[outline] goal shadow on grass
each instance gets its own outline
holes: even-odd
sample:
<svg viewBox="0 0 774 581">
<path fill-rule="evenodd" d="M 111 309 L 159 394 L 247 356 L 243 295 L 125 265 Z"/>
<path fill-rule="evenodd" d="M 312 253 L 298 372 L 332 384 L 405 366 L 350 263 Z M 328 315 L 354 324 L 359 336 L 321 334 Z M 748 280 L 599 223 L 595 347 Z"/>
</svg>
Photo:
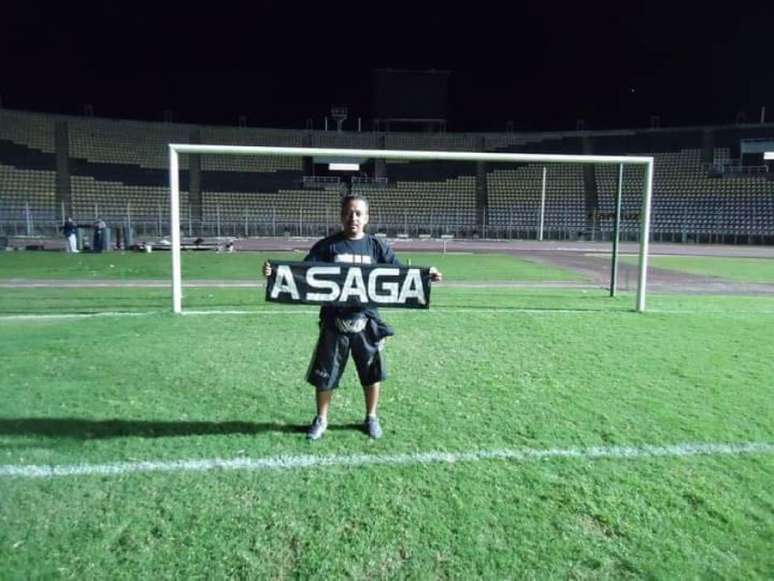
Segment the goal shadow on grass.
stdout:
<svg viewBox="0 0 774 581">
<path fill-rule="evenodd" d="M 208 421 L 152 421 L 112 419 L 106 420 L 93 420 L 81 418 L 0 418 L 0 435 L 9 436 L 40 436 L 52 438 L 67 438 L 84 440 L 135 437 L 154 438 L 211 435 L 231 435 L 235 434 L 252 435 L 271 433 L 304 434 L 309 424 L 286 424 L 278 422 Z M 361 424 L 348 424 L 346 425 L 331 425 L 328 429 L 362 429 Z"/>
</svg>

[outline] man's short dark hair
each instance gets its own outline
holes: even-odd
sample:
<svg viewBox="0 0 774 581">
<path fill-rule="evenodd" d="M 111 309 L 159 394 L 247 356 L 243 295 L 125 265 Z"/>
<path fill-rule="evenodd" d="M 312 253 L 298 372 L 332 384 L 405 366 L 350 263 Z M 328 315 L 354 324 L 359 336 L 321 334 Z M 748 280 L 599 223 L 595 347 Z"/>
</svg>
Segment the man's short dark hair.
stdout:
<svg viewBox="0 0 774 581">
<path fill-rule="evenodd" d="M 366 210 L 368 210 L 369 206 L 368 200 L 364 196 L 360 194 L 352 193 L 348 193 L 341 198 L 340 214 L 343 214 L 346 207 L 350 202 L 355 201 L 363 201 L 366 207 Z"/>
</svg>

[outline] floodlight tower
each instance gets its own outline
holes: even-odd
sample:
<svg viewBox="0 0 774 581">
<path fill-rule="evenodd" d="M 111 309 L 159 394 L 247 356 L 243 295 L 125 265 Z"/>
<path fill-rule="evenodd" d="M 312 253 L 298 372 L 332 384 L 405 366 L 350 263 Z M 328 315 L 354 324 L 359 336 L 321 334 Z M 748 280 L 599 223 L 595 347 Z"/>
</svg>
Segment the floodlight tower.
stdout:
<svg viewBox="0 0 774 581">
<path fill-rule="evenodd" d="M 348 118 L 348 108 L 345 106 L 333 106 L 331 109 L 331 117 L 336 121 L 337 125 L 337 133 L 342 131 L 343 122 Z"/>
</svg>

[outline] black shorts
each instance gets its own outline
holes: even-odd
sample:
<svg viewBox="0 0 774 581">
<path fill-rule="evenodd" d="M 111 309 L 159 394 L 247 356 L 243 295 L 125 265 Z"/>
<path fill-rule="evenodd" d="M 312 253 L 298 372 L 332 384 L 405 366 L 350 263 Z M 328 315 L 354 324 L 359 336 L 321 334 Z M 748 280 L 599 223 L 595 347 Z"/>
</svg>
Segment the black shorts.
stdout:
<svg viewBox="0 0 774 581">
<path fill-rule="evenodd" d="M 337 388 L 351 351 L 361 384 L 365 387 L 387 379 L 387 372 L 383 350 L 385 337 L 392 333 L 385 334 L 381 323 L 369 318 L 365 328 L 358 333 L 344 333 L 331 326 L 321 322 L 319 338 L 305 379 L 319 390 L 325 391 Z"/>
</svg>

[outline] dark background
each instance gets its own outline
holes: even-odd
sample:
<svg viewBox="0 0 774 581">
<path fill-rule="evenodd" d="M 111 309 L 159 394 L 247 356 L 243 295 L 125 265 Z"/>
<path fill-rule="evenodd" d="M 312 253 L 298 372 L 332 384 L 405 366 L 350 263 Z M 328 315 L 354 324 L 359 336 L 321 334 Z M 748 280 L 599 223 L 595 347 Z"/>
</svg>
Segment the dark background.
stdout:
<svg viewBox="0 0 774 581">
<path fill-rule="evenodd" d="M 345 128 L 353 129 L 359 115 L 367 130 L 383 92 L 375 92 L 374 69 L 449 70 L 446 110 L 450 130 L 504 130 L 509 119 L 516 130 L 575 129 L 577 118 L 593 129 L 649 126 L 651 115 L 658 115 L 662 126 L 733 123 L 741 111 L 750 122 L 758 122 L 762 105 L 767 107 L 767 119 L 774 120 L 774 63 L 772 41 L 774 2 L 606 2 L 324 2 L 304 3 L 267 0 L 247 3 L 5 2 L 0 23 L 0 95 L 5 108 L 81 114 L 85 103 L 92 104 L 96 116 L 162 120 L 165 108 L 173 111 L 174 121 L 234 125 L 242 114 L 252 126 L 303 127 L 309 117 L 318 129 L 332 105 L 348 105 L 351 117 Z"/>
</svg>

